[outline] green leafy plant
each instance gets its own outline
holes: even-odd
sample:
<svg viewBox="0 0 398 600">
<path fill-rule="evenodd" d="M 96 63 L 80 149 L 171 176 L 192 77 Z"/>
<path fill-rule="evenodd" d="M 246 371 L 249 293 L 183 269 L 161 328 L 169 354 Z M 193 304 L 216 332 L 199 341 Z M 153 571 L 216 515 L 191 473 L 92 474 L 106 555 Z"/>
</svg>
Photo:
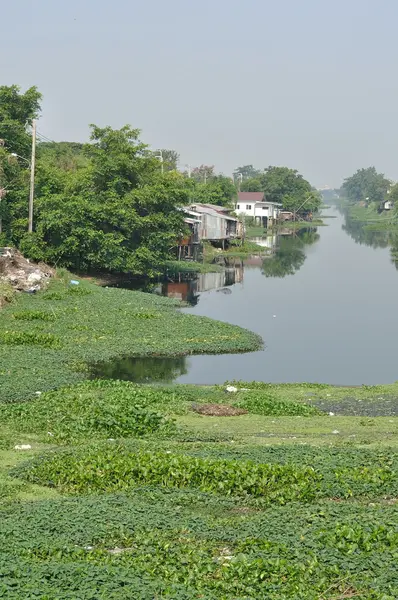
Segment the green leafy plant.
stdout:
<svg viewBox="0 0 398 600">
<path fill-rule="evenodd" d="M 268 393 L 259 387 L 257 391 L 249 392 L 245 392 L 242 400 L 234 404 L 240 408 L 244 408 L 249 412 L 254 414 L 276 416 L 312 416 L 322 414 L 317 408 L 306 404 L 289 401 L 284 401 L 277 398 L 272 393 Z"/>
<path fill-rule="evenodd" d="M 221 494 L 248 495 L 283 504 L 293 500 L 308 501 L 315 497 L 320 477 L 312 468 L 300 468 L 292 465 L 258 464 L 249 461 L 239 462 L 224 460 L 204 459 L 165 452 L 133 452 L 127 448 L 119 445 L 85 448 L 80 451 L 59 452 L 29 463 L 15 472 L 32 482 L 40 482 L 45 485 L 49 482 L 65 491 L 84 492 L 122 490 L 142 484 L 156 484 L 161 486 L 182 488 L 191 487 L 207 492 L 216 492 Z"/>
<path fill-rule="evenodd" d="M 0 345 L 19 346 L 37 346 L 45 348 L 60 348 L 61 344 L 59 338 L 53 334 L 49 333 L 40 333 L 25 331 L 4 331 L 0 333 Z"/>
<path fill-rule="evenodd" d="M 28 310 L 17 312 L 12 314 L 13 318 L 17 320 L 28 321 L 37 321 L 35 320 L 44 321 L 48 321 L 46 322 L 54 321 L 56 317 L 54 313 L 52 313 L 40 310 L 41 311 Z"/>
</svg>

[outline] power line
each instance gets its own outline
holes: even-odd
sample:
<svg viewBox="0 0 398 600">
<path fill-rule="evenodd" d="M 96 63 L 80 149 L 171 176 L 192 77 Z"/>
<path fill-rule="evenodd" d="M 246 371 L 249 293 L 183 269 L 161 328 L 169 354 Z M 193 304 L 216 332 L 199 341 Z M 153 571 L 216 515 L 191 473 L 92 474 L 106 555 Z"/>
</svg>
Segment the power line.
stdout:
<svg viewBox="0 0 398 600">
<path fill-rule="evenodd" d="M 49 138 L 40 132 L 38 130 L 37 135 L 40 139 L 41 138 L 42 141 L 50 142 L 51 143 L 55 143 L 55 141 Z"/>
</svg>

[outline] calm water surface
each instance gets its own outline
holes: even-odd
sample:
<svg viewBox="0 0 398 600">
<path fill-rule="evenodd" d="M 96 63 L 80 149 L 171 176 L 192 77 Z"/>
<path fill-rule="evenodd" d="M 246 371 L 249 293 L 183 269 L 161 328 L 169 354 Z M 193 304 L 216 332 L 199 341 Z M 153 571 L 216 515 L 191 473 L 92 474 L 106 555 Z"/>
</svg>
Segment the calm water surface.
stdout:
<svg viewBox="0 0 398 600">
<path fill-rule="evenodd" d="M 356 224 L 349 225 L 336 209 L 327 212 L 336 218 L 324 219 L 328 226 L 309 231 L 275 237 L 267 240 L 267 246 L 275 254 L 270 258 L 253 257 L 244 262 L 238 261 L 223 274 L 208 274 L 188 283 L 179 281 L 163 286 L 162 293 L 192 302 L 192 307 L 183 310 L 192 314 L 206 316 L 245 327 L 261 335 L 265 343 L 265 350 L 241 355 L 197 356 L 174 359 L 129 359 L 100 367 L 96 375 L 144 381 L 148 379 L 186 383 L 219 383 L 233 379 L 285 382 L 310 381 L 346 385 L 386 383 L 398 380 L 398 363 L 396 355 L 396 342 L 398 338 L 398 272 L 391 260 L 387 233 L 366 233 Z"/>
<path fill-rule="evenodd" d="M 389 248 L 376 248 L 354 241 L 343 228 L 344 218 L 336 211 L 327 211 L 338 218 L 324 220 L 329 226 L 318 228 L 319 240 L 311 245 L 301 244 L 306 258 L 295 274 L 282 277 L 266 277 L 259 266 L 245 266 L 243 280 L 229 288 L 233 293 L 226 295 L 212 291 L 201 293 L 197 304 L 186 311 L 239 325 L 259 333 L 265 341 L 266 348 L 262 351 L 243 355 L 199 356 L 186 358 L 186 372 L 176 380 L 182 383 L 218 383 L 233 379 L 256 380 L 275 382 L 309 381 L 348 385 L 386 383 L 398 380 L 398 362 L 396 354 L 396 343 L 398 339 L 398 273 L 390 258 Z"/>
</svg>

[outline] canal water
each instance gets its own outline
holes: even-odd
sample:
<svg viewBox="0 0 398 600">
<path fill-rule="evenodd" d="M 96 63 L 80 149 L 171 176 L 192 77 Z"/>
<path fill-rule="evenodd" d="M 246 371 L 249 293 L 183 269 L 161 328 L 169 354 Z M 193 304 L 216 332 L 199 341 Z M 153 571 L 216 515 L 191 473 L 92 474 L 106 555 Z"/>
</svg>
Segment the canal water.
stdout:
<svg viewBox="0 0 398 600">
<path fill-rule="evenodd" d="M 158 370 L 156 359 L 149 361 L 133 359 L 108 367 L 107 376 L 121 376 L 129 379 L 146 380 L 152 374 L 154 379 L 184 383 L 211 384 L 234 380 L 255 380 L 273 382 L 323 382 L 342 385 L 389 383 L 398 380 L 398 362 L 396 354 L 398 335 L 398 273 L 390 255 L 388 234 L 366 232 L 355 223 L 351 224 L 335 209 L 329 209 L 325 227 L 277 236 L 264 242 L 273 254 L 265 259 L 256 256 L 229 266 L 225 275 L 215 274 L 202 275 L 190 284 L 188 292 L 184 286 L 163 289 L 164 293 L 191 300 L 191 306 L 183 311 L 197 315 L 202 315 L 241 326 L 260 334 L 264 341 L 265 349 L 254 353 L 230 355 L 195 356 L 160 361 Z"/>
</svg>

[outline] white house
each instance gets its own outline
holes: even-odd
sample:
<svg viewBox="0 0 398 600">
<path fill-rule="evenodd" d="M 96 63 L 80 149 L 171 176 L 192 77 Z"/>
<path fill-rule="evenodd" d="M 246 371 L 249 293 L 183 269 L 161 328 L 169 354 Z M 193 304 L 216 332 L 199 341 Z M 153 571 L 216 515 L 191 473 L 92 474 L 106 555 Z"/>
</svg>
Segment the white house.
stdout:
<svg viewBox="0 0 398 600">
<path fill-rule="evenodd" d="M 384 202 L 384 210 L 391 210 L 393 207 L 393 202 L 389 200 L 388 200 Z"/>
<path fill-rule="evenodd" d="M 278 217 L 281 205 L 276 203 L 270 202 L 265 200 L 264 192 L 238 192 L 238 198 L 235 209 L 236 215 L 244 215 L 248 217 L 254 218 L 255 222 L 262 224 L 265 228 L 273 224 Z"/>
</svg>

